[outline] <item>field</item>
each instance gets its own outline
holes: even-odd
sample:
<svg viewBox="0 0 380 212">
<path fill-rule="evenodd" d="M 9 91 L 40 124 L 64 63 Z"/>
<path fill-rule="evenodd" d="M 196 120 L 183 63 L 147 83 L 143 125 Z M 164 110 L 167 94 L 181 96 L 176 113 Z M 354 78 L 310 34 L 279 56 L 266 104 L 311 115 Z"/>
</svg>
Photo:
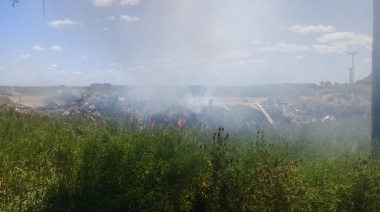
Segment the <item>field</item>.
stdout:
<svg viewBox="0 0 380 212">
<path fill-rule="evenodd" d="M 236 131 L 222 128 L 211 130 L 178 128 L 172 127 L 151 129 L 140 127 L 133 117 L 126 117 L 122 120 L 106 119 L 102 122 L 94 123 L 81 115 L 66 117 L 47 117 L 36 114 L 20 114 L 11 109 L 0 110 L 0 211 L 357 211 L 380 211 L 380 182 L 379 161 L 371 157 L 369 116 L 354 117 L 349 120 L 324 123 L 311 123 L 292 127 L 282 126 Z"/>
</svg>

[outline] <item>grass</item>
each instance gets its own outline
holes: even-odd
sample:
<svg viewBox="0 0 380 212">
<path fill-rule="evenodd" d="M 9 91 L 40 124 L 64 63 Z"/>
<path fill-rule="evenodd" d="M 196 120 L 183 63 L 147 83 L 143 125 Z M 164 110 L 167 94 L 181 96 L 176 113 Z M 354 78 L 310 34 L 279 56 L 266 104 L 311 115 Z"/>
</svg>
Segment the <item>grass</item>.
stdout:
<svg viewBox="0 0 380 212">
<path fill-rule="evenodd" d="M 0 211 L 378 211 L 380 207 L 380 161 L 370 158 L 369 122 L 367 117 L 356 117 L 354 122 L 315 123 L 291 128 L 283 127 L 236 131 L 227 133 L 228 129 L 200 130 L 170 128 L 160 129 L 142 129 L 127 117 L 122 121 L 110 120 L 96 124 L 89 121 L 84 117 L 47 118 L 39 115 L 30 115 L 20 114 L 11 110 L 0 110 Z"/>
</svg>

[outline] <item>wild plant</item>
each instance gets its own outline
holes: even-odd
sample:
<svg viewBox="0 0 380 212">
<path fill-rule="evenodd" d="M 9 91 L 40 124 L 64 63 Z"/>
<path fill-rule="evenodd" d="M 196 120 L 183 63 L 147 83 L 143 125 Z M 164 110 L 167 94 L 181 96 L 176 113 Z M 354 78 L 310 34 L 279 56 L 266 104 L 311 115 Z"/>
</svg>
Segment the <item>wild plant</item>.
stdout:
<svg viewBox="0 0 380 212">
<path fill-rule="evenodd" d="M 359 130 L 355 131 L 358 126 L 342 123 L 345 130 L 343 139 L 336 135 L 340 125 L 332 124 L 313 132 L 315 126 L 308 126 L 302 135 L 301 128 L 290 128 L 286 131 L 278 132 L 268 128 L 258 131 L 226 132 L 222 126 L 215 131 L 170 128 L 160 129 L 142 129 L 127 120 L 117 121 L 112 119 L 99 123 L 93 123 L 81 116 L 61 118 L 57 117 L 47 117 L 35 114 L 23 114 L 10 110 L 0 110 L 0 211 L 160 211 L 378 211 L 380 202 L 380 167 L 377 159 L 369 158 L 370 144 L 365 126 L 359 123 Z"/>
</svg>

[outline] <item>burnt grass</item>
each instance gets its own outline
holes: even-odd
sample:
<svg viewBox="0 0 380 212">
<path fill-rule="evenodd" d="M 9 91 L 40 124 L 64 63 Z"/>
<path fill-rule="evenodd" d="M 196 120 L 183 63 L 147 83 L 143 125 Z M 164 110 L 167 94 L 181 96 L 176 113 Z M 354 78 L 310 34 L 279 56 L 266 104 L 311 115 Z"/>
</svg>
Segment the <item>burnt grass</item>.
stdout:
<svg viewBox="0 0 380 212">
<path fill-rule="evenodd" d="M 169 127 L 152 129 L 142 128 L 130 118 L 120 120 L 106 119 L 102 122 L 94 123 L 83 116 L 49 118 L 33 114 L 21 114 L 11 109 L 2 109 L 0 113 L 0 211 L 356 211 L 380 211 L 380 166 L 379 161 L 370 157 L 369 117 L 357 117 L 352 121 L 306 124 L 301 126 L 237 130 L 231 131 L 222 127 L 210 130 Z"/>
</svg>

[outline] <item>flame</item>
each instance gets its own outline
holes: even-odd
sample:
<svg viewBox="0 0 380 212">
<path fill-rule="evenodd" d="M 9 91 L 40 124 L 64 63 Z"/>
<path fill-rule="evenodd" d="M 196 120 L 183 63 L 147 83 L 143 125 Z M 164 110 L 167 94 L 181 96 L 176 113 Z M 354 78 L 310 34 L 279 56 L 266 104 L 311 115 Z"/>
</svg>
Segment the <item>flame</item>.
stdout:
<svg viewBox="0 0 380 212">
<path fill-rule="evenodd" d="M 152 121 L 151 117 L 149 117 L 149 124 L 151 129 L 154 129 L 155 128 L 155 124 L 153 120 Z"/>
<path fill-rule="evenodd" d="M 179 128 L 182 128 L 183 126 L 183 121 L 181 117 L 178 119 L 178 120 L 177 124 Z"/>
</svg>

